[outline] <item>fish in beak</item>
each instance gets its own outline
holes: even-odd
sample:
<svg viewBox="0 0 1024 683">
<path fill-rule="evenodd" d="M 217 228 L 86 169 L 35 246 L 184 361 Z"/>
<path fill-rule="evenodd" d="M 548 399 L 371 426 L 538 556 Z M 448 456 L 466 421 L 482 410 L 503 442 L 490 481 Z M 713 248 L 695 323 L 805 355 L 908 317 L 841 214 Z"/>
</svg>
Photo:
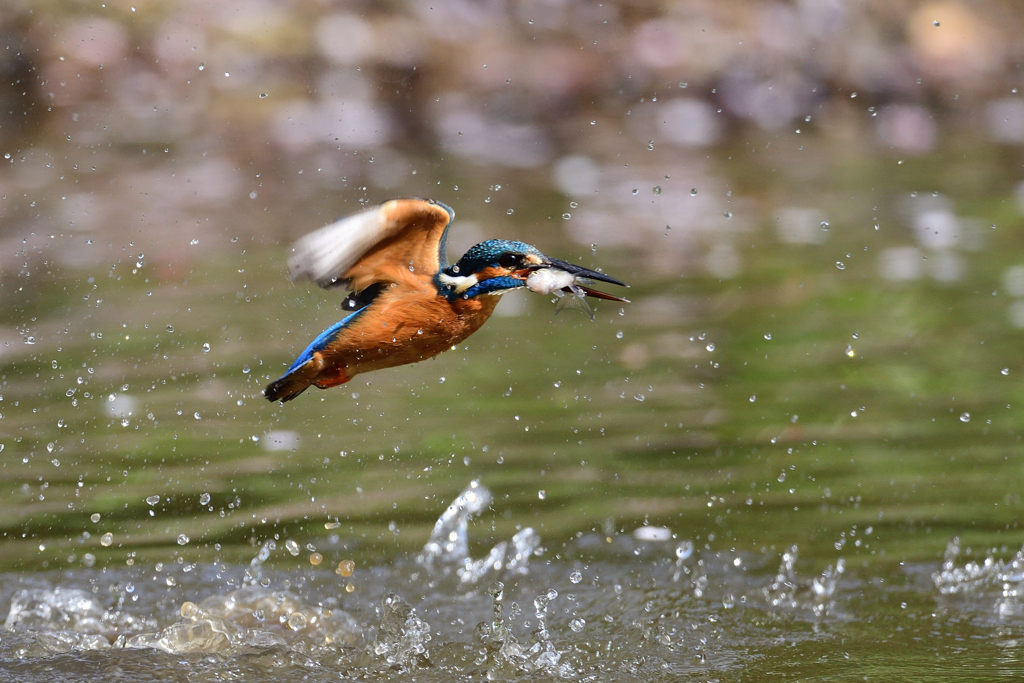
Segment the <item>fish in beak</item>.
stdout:
<svg viewBox="0 0 1024 683">
<path fill-rule="evenodd" d="M 560 260 L 548 258 L 546 262 L 530 266 L 525 278 L 527 289 L 542 294 L 554 294 L 558 299 L 556 313 L 566 307 L 578 308 L 584 312 L 593 320 L 595 315 L 585 300 L 587 296 L 608 300 L 628 303 L 627 299 L 596 290 L 589 286 L 599 281 L 626 287 L 625 283 L 604 274 Z"/>
</svg>

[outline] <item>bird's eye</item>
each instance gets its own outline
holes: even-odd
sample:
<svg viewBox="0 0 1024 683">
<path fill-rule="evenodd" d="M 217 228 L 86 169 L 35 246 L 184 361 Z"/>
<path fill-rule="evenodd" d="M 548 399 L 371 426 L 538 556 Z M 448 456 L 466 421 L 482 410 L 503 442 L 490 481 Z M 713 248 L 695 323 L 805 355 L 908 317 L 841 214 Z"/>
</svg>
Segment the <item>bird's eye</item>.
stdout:
<svg viewBox="0 0 1024 683">
<path fill-rule="evenodd" d="M 498 259 L 498 263 L 501 267 L 508 268 L 514 268 L 520 265 L 521 260 L 519 256 L 515 254 L 504 254 Z"/>
</svg>

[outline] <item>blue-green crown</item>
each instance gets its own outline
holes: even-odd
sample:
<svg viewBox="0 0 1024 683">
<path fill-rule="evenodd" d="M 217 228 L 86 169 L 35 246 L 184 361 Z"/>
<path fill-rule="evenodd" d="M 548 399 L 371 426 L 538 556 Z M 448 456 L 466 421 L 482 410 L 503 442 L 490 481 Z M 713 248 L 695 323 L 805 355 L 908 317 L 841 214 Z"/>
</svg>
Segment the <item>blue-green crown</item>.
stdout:
<svg viewBox="0 0 1024 683">
<path fill-rule="evenodd" d="M 459 260 L 455 265 L 448 269 L 449 274 L 455 274 L 464 276 L 477 273 L 489 266 L 497 265 L 499 260 L 503 255 L 510 254 L 526 255 L 531 254 L 542 257 L 542 253 L 533 246 L 522 242 L 498 239 L 492 239 L 477 244 L 470 248 Z"/>
</svg>

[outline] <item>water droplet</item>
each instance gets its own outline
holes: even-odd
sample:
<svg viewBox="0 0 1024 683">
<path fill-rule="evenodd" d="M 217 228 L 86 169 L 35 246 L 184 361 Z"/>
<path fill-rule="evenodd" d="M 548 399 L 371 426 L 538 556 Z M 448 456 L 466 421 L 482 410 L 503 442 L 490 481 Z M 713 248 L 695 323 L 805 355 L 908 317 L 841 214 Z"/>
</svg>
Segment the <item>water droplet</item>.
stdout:
<svg viewBox="0 0 1024 683">
<path fill-rule="evenodd" d="M 640 402 L 644 402 L 645 400 L 645 396 L 641 393 L 636 393 L 633 398 L 637 401 Z"/>
<path fill-rule="evenodd" d="M 771 333 L 766 333 L 762 336 L 764 336 L 764 339 L 769 340 L 773 339 Z"/>
<path fill-rule="evenodd" d="M 756 395 L 751 395 L 749 399 L 749 402 L 754 403 L 756 400 Z"/>
<path fill-rule="evenodd" d="M 686 82 L 680 82 L 679 84 L 679 88 L 681 89 L 685 89 L 688 87 L 688 83 Z"/>
<path fill-rule="evenodd" d="M 546 491 L 544 490 L 539 490 L 538 493 L 538 497 L 541 501 L 546 499 Z"/>
<path fill-rule="evenodd" d="M 652 190 L 653 194 L 658 195 L 660 195 L 662 191 L 661 185 L 657 185 L 652 188 Z"/>
<path fill-rule="evenodd" d="M 177 539 L 177 543 L 183 546 L 188 544 L 190 540 L 189 536 L 183 533 L 178 535 Z"/>
<path fill-rule="evenodd" d="M 826 221 L 822 221 L 820 224 L 821 230 L 827 232 L 829 229 L 829 223 Z"/>
<path fill-rule="evenodd" d="M 837 269 L 841 270 L 845 270 L 846 266 L 845 265 L 842 261 L 837 261 L 836 264 Z"/>
<path fill-rule="evenodd" d="M 337 572 L 341 577 L 348 577 L 353 574 L 355 567 L 355 562 L 352 560 L 344 560 L 338 563 Z"/>
<path fill-rule="evenodd" d="M 198 68 L 201 72 L 202 71 L 205 69 L 205 62 L 201 62 Z"/>
<path fill-rule="evenodd" d="M 653 151 L 654 149 L 654 142 L 653 140 L 649 141 L 649 142 L 647 146 L 648 151 Z"/>
<path fill-rule="evenodd" d="M 506 213 L 508 214 L 506 215 L 512 215 L 514 212 L 515 211 L 511 208 L 509 208 Z"/>
<path fill-rule="evenodd" d="M 199 500 L 201 504 L 205 506 L 209 504 L 211 497 L 209 493 L 204 492 L 200 496 Z"/>
<path fill-rule="evenodd" d="M 309 559 L 310 565 L 317 566 L 321 564 L 323 560 L 323 556 L 318 552 L 314 552 L 310 554 Z"/>
<path fill-rule="evenodd" d="M 850 345 L 847 345 L 845 352 L 845 353 L 849 358 L 853 358 L 856 356 L 856 352 L 854 348 Z"/>
<path fill-rule="evenodd" d="M 571 573 L 569 579 L 571 583 L 575 584 L 579 584 L 582 580 L 582 573 L 578 569 L 574 569 Z"/>
<path fill-rule="evenodd" d="M 940 26 L 940 21 L 938 20 L 934 20 L 933 22 L 933 26 L 938 27 Z"/>
<path fill-rule="evenodd" d="M 210 344 L 208 343 L 203 343 L 202 348 L 202 349 L 204 353 L 208 353 L 210 350 Z"/>
<path fill-rule="evenodd" d="M 299 611 L 295 611 L 288 616 L 287 623 L 290 629 L 294 631 L 298 631 L 306 627 L 307 621 L 305 614 Z"/>
<path fill-rule="evenodd" d="M 1009 368 L 1007 367 L 1008 368 L 1003 368 L 1000 372 L 1002 375 L 1007 376 L 1009 373 Z"/>
<path fill-rule="evenodd" d="M 621 339 L 623 338 L 624 334 L 622 330 L 620 330 L 616 332 L 616 338 Z"/>
<path fill-rule="evenodd" d="M 783 472 L 778 476 L 777 481 L 781 483 L 785 481 L 786 479 L 786 474 L 787 473 Z"/>
<path fill-rule="evenodd" d="M 247 364 L 243 366 L 242 370 L 243 374 L 249 374 L 251 371 L 250 367 Z"/>
<path fill-rule="evenodd" d="M 268 97 L 268 93 L 260 93 L 259 96 L 260 99 L 263 99 Z"/>
<path fill-rule="evenodd" d="M 98 523 L 101 519 L 101 515 L 98 513 L 94 513 L 90 516 L 90 520 L 94 523 Z"/>
<path fill-rule="evenodd" d="M 168 324 L 166 327 L 166 331 L 170 333 L 173 333 L 174 329 L 172 325 Z"/>
<path fill-rule="evenodd" d="M 578 619 L 573 619 L 570 623 L 570 627 L 574 632 L 578 632 L 582 631 L 586 624 L 585 620 L 581 618 L 576 618 Z"/>
<path fill-rule="evenodd" d="M 578 203 L 575 201 L 571 201 L 569 205 L 571 207 L 570 208 L 574 209 L 578 207 Z"/>
<path fill-rule="evenodd" d="M 562 218 L 565 220 L 570 220 L 571 218 L 571 214 L 567 212 L 566 212 L 562 214 Z"/>
<path fill-rule="evenodd" d="M 723 215 L 727 220 L 731 220 L 733 216 L 732 212 L 728 211 L 725 211 Z"/>
<path fill-rule="evenodd" d="M 101 536 L 100 543 L 102 546 L 107 547 L 111 546 L 113 542 L 113 533 L 107 532 Z"/>
<path fill-rule="evenodd" d="M 631 192 L 632 195 L 637 195 L 639 191 L 637 188 L 634 188 Z"/>
<path fill-rule="evenodd" d="M 151 495 L 145 499 L 145 502 L 151 506 L 155 506 L 160 500 L 160 495 Z"/>
<path fill-rule="evenodd" d="M 959 417 L 960 421 L 966 423 L 970 421 L 971 417 L 969 413 L 967 412 L 963 412 Z"/>
<path fill-rule="evenodd" d="M 712 352 L 716 349 L 714 343 L 711 343 L 707 344 L 706 349 L 708 352 Z"/>
<path fill-rule="evenodd" d="M 691 196 L 695 196 L 698 194 L 698 190 L 696 188 L 692 188 L 690 191 Z"/>
</svg>

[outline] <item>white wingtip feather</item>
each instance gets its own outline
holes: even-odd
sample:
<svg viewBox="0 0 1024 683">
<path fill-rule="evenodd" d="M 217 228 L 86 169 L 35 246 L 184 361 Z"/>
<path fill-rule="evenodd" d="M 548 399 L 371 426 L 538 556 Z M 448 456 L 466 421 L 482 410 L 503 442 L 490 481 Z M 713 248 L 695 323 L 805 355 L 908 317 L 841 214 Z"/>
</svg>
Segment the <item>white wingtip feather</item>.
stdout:
<svg viewBox="0 0 1024 683">
<path fill-rule="evenodd" d="M 349 216 L 308 234 L 298 240 L 293 247 L 293 255 L 288 262 L 292 279 L 309 279 L 324 287 L 330 286 L 379 240 L 384 227 L 382 217 L 385 205 Z"/>
</svg>

